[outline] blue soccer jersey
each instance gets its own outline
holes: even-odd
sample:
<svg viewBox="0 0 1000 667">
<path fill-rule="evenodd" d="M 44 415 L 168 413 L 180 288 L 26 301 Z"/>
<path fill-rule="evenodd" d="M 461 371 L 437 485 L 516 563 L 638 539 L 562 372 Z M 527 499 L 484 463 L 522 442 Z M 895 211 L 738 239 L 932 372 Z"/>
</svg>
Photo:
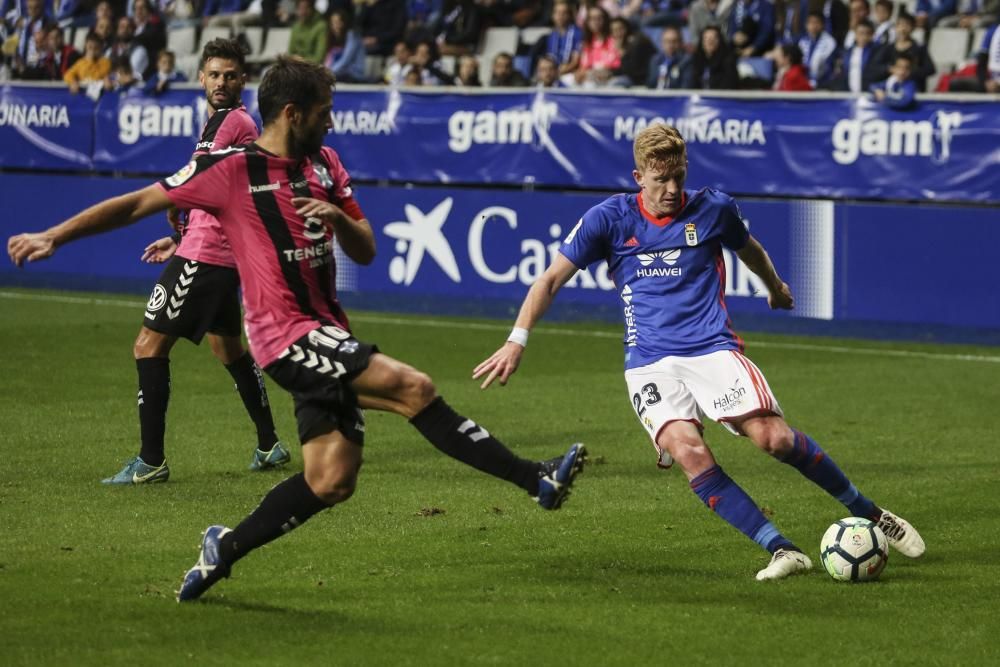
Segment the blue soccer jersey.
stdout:
<svg viewBox="0 0 1000 667">
<path fill-rule="evenodd" d="M 641 194 L 615 195 L 589 210 L 564 241 L 560 250 L 580 270 L 601 259 L 606 260 L 618 292 L 625 325 L 625 369 L 645 366 L 668 356 L 697 356 L 720 350 L 743 350 L 743 341 L 732 329 L 724 299 L 726 279 L 722 246 L 735 251 L 744 247 L 750 235 L 733 198 L 714 189 L 706 188 L 696 191 L 685 191 L 682 209 L 675 217 L 658 219 L 643 208 Z"/>
</svg>

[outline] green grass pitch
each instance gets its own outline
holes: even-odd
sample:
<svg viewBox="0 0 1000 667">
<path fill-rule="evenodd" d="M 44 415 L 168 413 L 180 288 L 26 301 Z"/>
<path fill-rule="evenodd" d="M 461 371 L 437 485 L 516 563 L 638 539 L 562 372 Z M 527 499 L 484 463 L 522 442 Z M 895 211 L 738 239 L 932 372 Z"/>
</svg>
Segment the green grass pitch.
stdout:
<svg viewBox="0 0 1000 667">
<path fill-rule="evenodd" d="M 706 435 L 722 465 L 815 561 L 810 574 L 764 585 L 752 578 L 768 557 L 698 503 L 679 470 L 662 471 L 625 395 L 616 326 L 549 325 L 534 333 L 521 370 L 508 387 L 481 392 L 470 371 L 504 339 L 509 322 L 446 320 L 355 313 L 356 334 L 431 374 L 444 397 L 526 457 L 548 458 L 581 439 L 593 460 L 562 512 L 545 513 L 518 490 L 445 458 L 397 416 L 370 413 L 364 466 L 356 497 L 245 559 L 198 603 L 177 605 L 173 592 L 196 557 L 200 531 L 212 523 L 235 524 L 286 473 L 248 473 L 254 434 L 228 376 L 206 347 L 180 342 L 174 350 L 167 443 L 171 482 L 153 487 L 109 488 L 98 484 L 138 450 L 132 346 L 143 310 L 137 297 L 1 290 L 0 309 L 0 665 L 210 664 L 269 665 L 620 665 L 700 664 L 971 665 L 1000 663 L 1000 528 L 997 499 L 1000 488 L 1000 353 L 993 349 L 750 335 L 747 353 L 763 368 L 791 423 L 814 435 L 864 492 L 915 523 L 929 545 L 925 558 L 912 562 L 893 552 L 880 583 L 836 584 L 817 563 L 820 536 L 846 510 L 792 470 L 711 424 Z M 293 448 L 292 472 L 301 469 L 290 399 L 271 383 L 270 392 L 280 434 Z"/>
</svg>

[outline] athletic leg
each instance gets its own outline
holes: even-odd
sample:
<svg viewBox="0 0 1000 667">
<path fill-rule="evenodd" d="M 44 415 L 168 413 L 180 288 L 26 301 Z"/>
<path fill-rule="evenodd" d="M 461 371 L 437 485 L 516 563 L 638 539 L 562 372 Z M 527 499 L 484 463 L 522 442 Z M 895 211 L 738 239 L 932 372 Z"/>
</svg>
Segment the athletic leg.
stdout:
<svg viewBox="0 0 1000 667">
<path fill-rule="evenodd" d="M 258 442 L 257 449 L 263 453 L 269 452 L 278 441 L 272 414 L 262 373 L 251 356 L 243 346 L 240 337 L 214 334 L 208 334 L 207 338 L 213 353 L 223 364 L 234 380 L 237 390 L 249 416 L 255 424 Z"/>
<path fill-rule="evenodd" d="M 166 415 L 169 401 L 170 387 L 169 353 L 178 338 L 157 332 L 143 326 L 136 339 L 133 350 L 137 368 L 139 389 L 138 402 L 141 438 L 140 456 L 147 465 L 160 466 L 164 461 L 164 440 Z"/>
</svg>

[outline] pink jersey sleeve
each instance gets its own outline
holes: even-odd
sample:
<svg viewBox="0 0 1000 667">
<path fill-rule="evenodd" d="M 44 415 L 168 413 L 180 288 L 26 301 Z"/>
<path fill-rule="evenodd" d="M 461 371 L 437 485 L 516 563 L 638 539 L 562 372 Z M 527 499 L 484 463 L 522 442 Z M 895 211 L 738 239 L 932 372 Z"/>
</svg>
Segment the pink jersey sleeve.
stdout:
<svg viewBox="0 0 1000 667">
<path fill-rule="evenodd" d="M 232 180 L 229 173 L 241 154 L 230 152 L 198 155 L 173 175 L 162 180 L 157 183 L 165 192 L 167 196 L 176 207 L 182 209 L 200 209 L 217 217 L 230 200 Z"/>
<path fill-rule="evenodd" d="M 321 149 L 330 167 L 330 175 L 334 185 L 333 192 L 336 199 L 333 203 L 337 204 L 346 213 L 357 221 L 366 218 L 354 197 L 350 176 L 334 150 L 325 146 Z"/>
</svg>

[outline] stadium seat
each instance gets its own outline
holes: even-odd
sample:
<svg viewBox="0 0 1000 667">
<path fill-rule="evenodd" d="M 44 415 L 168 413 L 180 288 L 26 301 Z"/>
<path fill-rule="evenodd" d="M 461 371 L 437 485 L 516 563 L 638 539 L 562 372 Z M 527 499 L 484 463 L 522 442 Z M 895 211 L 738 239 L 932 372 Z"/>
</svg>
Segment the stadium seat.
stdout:
<svg viewBox="0 0 1000 667">
<path fill-rule="evenodd" d="M 174 52 L 175 56 L 179 58 L 194 53 L 196 41 L 196 32 L 194 27 L 182 27 L 180 28 L 172 28 L 167 31 L 167 48 Z"/>
<path fill-rule="evenodd" d="M 663 29 L 658 27 L 645 27 L 641 30 L 658 49 L 659 47 Z"/>
<path fill-rule="evenodd" d="M 199 44 L 195 52 L 200 54 L 205 44 L 217 38 L 222 38 L 227 39 L 231 37 L 231 31 L 229 27 L 207 27 L 202 29 Z"/>
<path fill-rule="evenodd" d="M 445 55 L 440 57 L 440 65 L 442 70 L 453 75 L 457 73 L 457 57 Z"/>
<path fill-rule="evenodd" d="M 263 28 L 258 26 L 248 26 L 243 29 L 242 33 L 246 39 L 251 50 L 249 55 L 255 55 L 261 53 L 263 47 L 264 37 Z"/>
<path fill-rule="evenodd" d="M 943 69 L 943 64 L 953 64 L 964 61 L 968 53 L 970 32 L 963 28 L 935 28 L 931 33 L 928 48 L 928 52 L 933 62 Z"/>
<path fill-rule="evenodd" d="M 973 34 L 969 53 L 970 57 L 974 57 L 975 54 L 979 52 L 981 46 L 986 34 L 988 28 L 984 27 L 976 29 Z"/>
<path fill-rule="evenodd" d="M 290 40 L 291 28 L 272 27 L 268 29 L 261 52 L 248 58 L 248 62 L 265 63 L 274 62 L 279 54 L 287 53 Z"/>
<path fill-rule="evenodd" d="M 755 78 L 770 82 L 774 80 L 774 61 L 768 58 L 760 57 L 755 58 L 745 57 L 738 60 L 738 70 L 741 79 Z"/>
<path fill-rule="evenodd" d="M 85 48 L 86 37 L 88 33 L 88 29 L 83 27 L 77 27 L 73 33 L 72 40 L 67 39 L 65 43 L 72 44 L 74 48 L 82 54 Z"/>
<path fill-rule="evenodd" d="M 514 27 L 494 27 L 487 29 L 483 37 L 479 56 L 480 62 L 480 79 L 486 86 L 491 78 L 493 58 L 499 53 L 506 52 L 512 55 L 516 53 L 519 39 L 518 28 Z"/>
<path fill-rule="evenodd" d="M 526 78 L 530 80 L 532 77 L 531 67 L 532 59 L 530 55 L 526 55 L 522 56 L 515 56 L 513 60 L 513 68 L 518 71 Z"/>
<path fill-rule="evenodd" d="M 385 60 L 382 56 L 372 55 L 367 55 L 365 59 L 365 74 L 366 78 L 372 81 L 382 81 Z"/>
<path fill-rule="evenodd" d="M 540 27 L 532 27 L 522 28 L 520 32 L 520 42 L 525 45 L 532 46 L 536 44 L 541 38 L 547 38 L 552 29 L 542 26 Z"/>
<path fill-rule="evenodd" d="M 924 29 L 915 27 L 911 35 L 911 39 L 916 42 L 922 45 L 926 46 L 927 43 L 926 38 L 926 33 Z"/>
</svg>

